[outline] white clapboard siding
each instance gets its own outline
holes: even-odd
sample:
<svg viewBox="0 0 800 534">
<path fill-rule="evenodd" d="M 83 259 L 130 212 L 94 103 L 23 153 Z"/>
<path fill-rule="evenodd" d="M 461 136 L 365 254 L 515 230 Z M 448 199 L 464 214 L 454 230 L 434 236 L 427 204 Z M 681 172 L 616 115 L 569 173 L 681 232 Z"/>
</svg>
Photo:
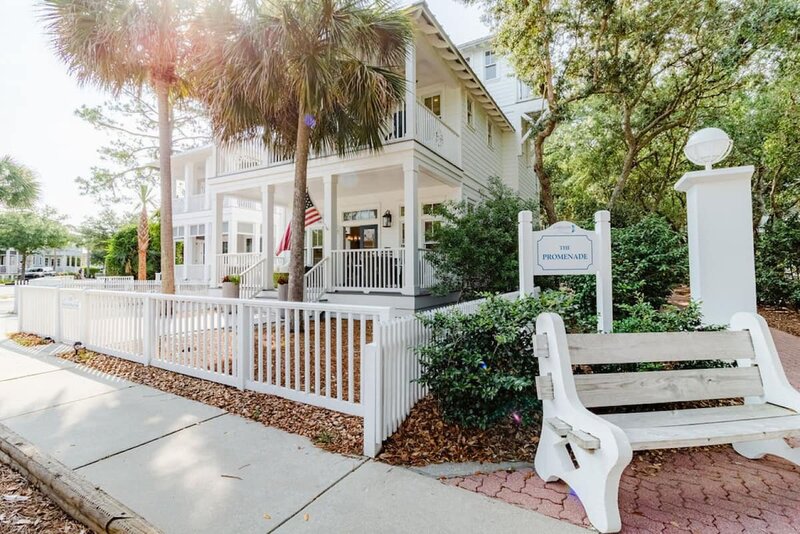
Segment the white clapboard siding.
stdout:
<svg viewBox="0 0 800 534">
<path fill-rule="evenodd" d="M 594 334 L 567 334 L 570 360 L 573 365 L 620 364 L 627 363 L 707 360 L 746 360 L 755 357 L 749 333 L 744 331 L 720 331 L 714 332 L 627 333 L 598 335 Z M 535 348 L 537 357 L 548 357 L 548 348 L 546 336 L 540 334 L 536 336 Z"/>
</svg>

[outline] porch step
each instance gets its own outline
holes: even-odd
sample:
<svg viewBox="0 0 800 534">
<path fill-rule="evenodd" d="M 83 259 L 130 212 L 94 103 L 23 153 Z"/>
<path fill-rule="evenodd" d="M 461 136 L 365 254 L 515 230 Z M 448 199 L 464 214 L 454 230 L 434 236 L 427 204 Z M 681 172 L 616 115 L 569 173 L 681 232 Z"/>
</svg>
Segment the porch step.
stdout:
<svg viewBox="0 0 800 534">
<path fill-rule="evenodd" d="M 259 299 L 269 299 L 278 300 L 278 294 L 277 290 L 263 289 L 252 298 Z"/>
</svg>

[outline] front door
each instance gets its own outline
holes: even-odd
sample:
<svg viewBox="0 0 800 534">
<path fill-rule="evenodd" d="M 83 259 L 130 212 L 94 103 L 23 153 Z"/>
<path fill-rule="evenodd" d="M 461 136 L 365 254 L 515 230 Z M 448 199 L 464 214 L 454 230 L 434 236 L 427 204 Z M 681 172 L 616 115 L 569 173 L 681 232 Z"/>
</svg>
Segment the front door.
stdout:
<svg viewBox="0 0 800 534">
<path fill-rule="evenodd" d="M 352 250 L 357 249 L 373 249 L 378 248 L 378 225 L 364 225 L 362 226 L 352 226 L 344 228 L 344 248 Z"/>
</svg>

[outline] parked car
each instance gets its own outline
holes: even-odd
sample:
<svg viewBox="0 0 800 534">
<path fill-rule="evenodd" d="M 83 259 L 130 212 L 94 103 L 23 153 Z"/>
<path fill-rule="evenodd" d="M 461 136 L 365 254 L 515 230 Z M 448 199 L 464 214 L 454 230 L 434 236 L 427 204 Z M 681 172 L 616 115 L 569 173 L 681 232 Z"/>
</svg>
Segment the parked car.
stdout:
<svg viewBox="0 0 800 534">
<path fill-rule="evenodd" d="M 33 279 L 45 277 L 53 276 L 54 274 L 52 267 L 34 267 L 26 270 L 25 279 Z"/>
</svg>

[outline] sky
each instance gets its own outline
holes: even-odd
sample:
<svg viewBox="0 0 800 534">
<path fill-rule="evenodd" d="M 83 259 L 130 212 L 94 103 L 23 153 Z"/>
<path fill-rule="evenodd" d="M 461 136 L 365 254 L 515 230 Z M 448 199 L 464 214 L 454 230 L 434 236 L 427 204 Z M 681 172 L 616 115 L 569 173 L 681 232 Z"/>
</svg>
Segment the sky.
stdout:
<svg viewBox="0 0 800 534">
<path fill-rule="evenodd" d="M 57 209 L 67 223 L 78 224 L 87 217 L 97 213 L 101 209 L 91 197 L 81 195 L 74 178 L 88 175 L 91 167 L 101 164 L 97 151 L 103 142 L 103 135 L 75 116 L 74 111 L 83 105 L 96 106 L 110 97 L 94 87 L 81 86 L 69 75 L 65 66 L 54 54 L 38 15 L 39 0 L 0 0 L 0 156 L 9 155 L 34 170 L 42 184 L 42 203 Z M 490 31 L 480 20 L 481 10 L 475 6 L 469 7 L 453 0 L 428 0 L 429 7 L 454 42 L 458 44 L 487 35 Z M 134 206 L 115 206 L 120 211 L 130 211 Z"/>
</svg>

